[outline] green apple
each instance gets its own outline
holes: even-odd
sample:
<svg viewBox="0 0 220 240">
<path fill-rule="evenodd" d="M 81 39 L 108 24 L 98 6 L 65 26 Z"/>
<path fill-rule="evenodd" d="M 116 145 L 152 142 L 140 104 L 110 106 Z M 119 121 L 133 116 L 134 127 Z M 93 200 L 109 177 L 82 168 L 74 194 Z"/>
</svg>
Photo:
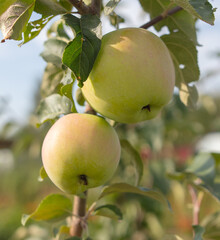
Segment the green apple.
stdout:
<svg viewBox="0 0 220 240">
<path fill-rule="evenodd" d="M 45 170 L 49 177 L 56 186 L 65 192 L 72 194 L 80 194 L 88 189 L 102 185 L 112 177 L 117 167 L 120 157 L 121 148 L 118 136 L 113 127 L 110 125 L 101 117 L 88 114 L 83 114 L 73 113 L 61 117 L 51 128 L 48 132 L 44 140 L 42 148 L 42 159 Z"/>
<path fill-rule="evenodd" d="M 171 100 L 175 83 L 175 69 L 169 51 L 163 41 L 156 35 L 146 30 L 138 28 L 125 28 L 108 33 L 103 38 L 101 48 L 96 60 L 93 68 L 88 78 L 85 82 L 82 91 L 85 98 L 96 111 L 105 116 L 116 121 L 124 123 L 134 123 L 151 119 L 158 115 L 162 107 Z"/>
</svg>

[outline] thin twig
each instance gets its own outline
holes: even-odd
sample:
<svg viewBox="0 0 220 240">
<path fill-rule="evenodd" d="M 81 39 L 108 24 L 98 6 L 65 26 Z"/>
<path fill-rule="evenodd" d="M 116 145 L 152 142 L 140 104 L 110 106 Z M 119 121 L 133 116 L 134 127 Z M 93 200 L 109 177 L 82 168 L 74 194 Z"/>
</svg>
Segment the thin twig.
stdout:
<svg viewBox="0 0 220 240">
<path fill-rule="evenodd" d="M 168 11 L 166 11 L 160 15 L 156 17 L 147 23 L 140 26 L 140 28 L 142 28 L 146 29 L 154 25 L 160 21 L 168 17 L 169 16 L 174 14 L 181 10 L 182 10 L 182 8 L 178 6 L 176 7 L 175 7 L 171 9 Z"/>
<path fill-rule="evenodd" d="M 13 144 L 13 141 L 9 140 L 0 140 L 0 149 L 9 148 L 11 148 Z"/>
</svg>

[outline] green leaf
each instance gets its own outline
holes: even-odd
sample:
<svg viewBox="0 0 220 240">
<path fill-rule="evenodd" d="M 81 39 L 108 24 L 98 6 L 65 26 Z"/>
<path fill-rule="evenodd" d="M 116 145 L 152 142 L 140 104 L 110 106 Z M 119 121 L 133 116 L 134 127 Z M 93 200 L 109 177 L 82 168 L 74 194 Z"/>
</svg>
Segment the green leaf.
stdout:
<svg viewBox="0 0 220 240">
<path fill-rule="evenodd" d="M 220 183 L 214 183 L 210 184 L 198 184 L 200 185 L 194 184 L 193 186 L 199 190 L 209 194 L 210 196 L 220 204 Z"/>
<path fill-rule="evenodd" d="M 164 194 L 166 195 L 169 194 L 170 190 L 170 182 L 167 178 L 167 176 L 166 174 L 169 167 L 168 168 L 169 162 L 167 161 L 152 161 L 148 164 L 149 172 L 150 172 L 153 184 L 153 188 L 158 189 Z"/>
<path fill-rule="evenodd" d="M 73 83 L 75 81 L 75 77 L 71 70 L 67 68 L 63 77 L 61 81 L 61 82 L 63 85 L 67 85 Z"/>
<path fill-rule="evenodd" d="M 71 200 L 63 195 L 59 194 L 52 194 L 47 196 L 47 197 L 43 199 L 37 208 L 32 214 L 28 215 L 23 215 L 22 218 L 22 224 L 25 225 L 30 219 L 38 221 L 49 221 L 56 222 L 66 218 L 67 216 L 71 215 L 72 208 L 72 204 Z"/>
<path fill-rule="evenodd" d="M 191 14 L 200 19 L 212 25 L 214 25 L 214 19 L 215 21 L 214 13 L 215 9 L 213 9 L 211 4 L 206 0 L 170 0 L 174 3 L 175 3 L 180 6 Z"/>
<path fill-rule="evenodd" d="M 197 103 L 199 96 L 197 89 L 195 85 L 191 86 L 185 83 L 181 83 L 179 90 L 179 95 L 181 100 L 183 104 L 187 106 L 188 108 L 193 110 L 197 108 Z"/>
<path fill-rule="evenodd" d="M 180 33 L 176 32 L 177 33 L 172 33 L 168 35 L 163 35 L 161 38 L 167 46 L 170 51 L 172 57 L 176 68 L 176 76 L 177 86 L 180 88 L 181 83 L 190 83 L 199 79 L 199 70 L 197 56 L 197 51 L 195 45 L 189 40 Z"/>
<path fill-rule="evenodd" d="M 140 184 L 141 179 L 143 175 L 143 164 L 142 159 L 141 159 L 139 154 L 136 150 L 127 140 L 123 139 L 121 139 L 120 142 L 122 149 L 122 159 L 123 157 L 130 160 L 134 165 L 136 173 L 136 186 Z"/>
<path fill-rule="evenodd" d="M 10 7 L 1 15 L 0 20 L 0 28 L 2 32 L 4 39 L 8 39 L 21 40 L 22 38 L 22 32 L 25 31 L 28 21 L 32 13 L 34 8 L 35 0 L 17 0 L 14 4 L 10 5 Z"/>
<path fill-rule="evenodd" d="M 104 14 L 106 15 L 110 15 L 114 10 L 117 5 L 121 0 L 111 0 L 105 5 L 104 10 Z"/>
<path fill-rule="evenodd" d="M 71 100 L 72 104 L 71 112 L 77 113 L 75 112 L 77 112 L 74 101 L 72 96 L 72 92 L 73 84 L 72 82 L 71 84 L 69 84 L 62 86 L 60 92 L 61 90 L 61 94 L 67 97 Z"/>
<path fill-rule="evenodd" d="M 28 23 L 26 28 L 24 32 L 24 41 L 20 44 L 18 45 L 20 46 L 28 42 L 38 36 L 39 34 L 49 21 L 56 15 L 66 13 L 71 10 L 72 6 L 70 3 L 65 0 L 55 1 L 57 0 L 36 0 L 35 6 L 34 7 L 34 11 L 42 15 L 43 16 L 39 19 Z"/>
<path fill-rule="evenodd" d="M 39 173 L 38 181 L 41 182 L 46 178 L 48 177 L 48 176 L 43 166 L 42 166 L 40 170 L 40 175 Z"/>
<path fill-rule="evenodd" d="M 203 240 L 203 234 L 205 231 L 205 229 L 201 226 L 197 225 L 193 225 L 195 226 L 192 226 L 194 230 L 195 233 L 194 240 Z"/>
<path fill-rule="evenodd" d="M 165 205 L 170 209 L 170 205 L 166 198 L 160 193 L 154 190 L 149 189 L 141 187 L 136 187 L 126 183 L 116 183 L 108 186 L 103 189 L 99 197 L 99 199 L 100 199 L 110 194 L 115 193 L 133 193 L 143 195 L 154 199 L 160 202 Z"/>
<path fill-rule="evenodd" d="M 84 106 L 85 102 L 85 99 L 80 88 L 79 87 L 76 91 L 75 96 L 77 102 L 80 106 Z"/>
<path fill-rule="evenodd" d="M 204 237 L 205 239 L 218 240 L 220 239 L 220 211 L 219 211 L 217 212 L 216 212 L 207 216 L 202 222 L 201 224 L 205 229 Z"/>
<path fill-rule="evenodd" d="M 62 38 L 60 39 L 65 38 L 68 42 L 70 39 L 70 38 L 68 34 L 67 33 L 66 29 L 64 27 L 64 22 L 61 18 L 60 20 L 54 22 L 47 31 L 47 34 L 48 38 L 53 37 L 54 37 L 54 35 L 57 37 Z"/>
<path fill-rule="evenodd" d="M 51 17 L 43 17 L 39 19 L 28 23 L 26 28 L 24 32 L 24 39 L 22 43 L 18 45 L 20 46 L 28 42 L 33 39 L 37 36 L 39 35 L 39 34 L 46 25 L 54 16 L 49 16 Z"/>
<path fill-rule="evenodd" d="M 15 4 L 13 3 L 17 0 L 0 0 L 0 15 L 8 9 L 10 5 Z"/>
<path fill-rule="evenodd" d="M 39 126 L 45 122 L 51 120 L 53 120 L 57 118 L 61 115 L 63 114 L 67 114 L 71 112 L 72 106 L 73 105 L 70 99 L 65 96 L 62 96 L 58 94 L 53 94 L 46 98 L 41 100 L 39 106 L 38 106 L 36 111 L 36 115 L 38 118 L 38 122 L 37 126 Z"/>
<path fill-rule="evenodd" d="M 172 179 L 180 181 L 186 180 L 192 183 L 193 183 L 195 178 L 200 178 L 206 186 L 213 185 L 216 174 L 215 169 L 215 162 L 211 154 L 207 153 L 200 153 L 195 157 L 193 161 L 183 172 L 179 173 L 168 173 L 168 176 Z"/>
<path fill-rule="evenodd" d="M 117 30 L 119 28 L 119 24 L 122 23 L 126 22 L 124 21 L 126 20 L 114 12 L 113 12 L 109 15 L 109 19 L 112 26 L 116 27 Z"/>
<path fill-rule="evenodd" d="M 216 203 L 220 203 L 220 184 L 217 180 L 216 177 L 215 164 L 216 164 L 211 154 L 206 153 L 202 153 L 198 155 L 197 155 L 192 163 L 186 170 L 179 174 L 169 174 L 169 177 L 173 179 L 181 181 L 185 180 L 189 183 L 195 188 L 208 194 L 212 197 L 218 202 Z M 195 178 L 199 178 L 203 181 L 201 183 L 195 182 Z"/>
<path fill-rule="evenodd" d="M 122 220 L 123 216 L 120 209 L 115 205 L 107 204 L 105 205 L 103 205 L 98 207 L 94 210 L 94 214 L 97 215 L 106 217 L 111 218 L 115 220 Z"/>
<path fill-rule="evenodd" d="M 193 41 L 194 44 L 197 44 L 197 40 L 195 24 L 195 19 L 191 14 L 186 11 L 182 10 L 166 18 L 154 25 L 154 28 L 158 31 L 160 31 L 163 27 L 167 27 L 169 29 L 170 33 L 179 31 L 183 36 L 188 38 L 189 40 Z M 171 8 L 170 4 L 170 0 L 139 0 L 144 10 L 150 14 L 150 18 L 152 19 L 164 13 L 169 9 Z"/>
<path fill-rule="evenodd" d="M 56 65 L 56 66 L 61 68 L 62 64 L 62 56 L 65 48 L 67 44 L 68 43 L 64 41 L 56 38 L 51 38 L 45 42 L 44 45 L 44 50 L 41 54 L 42 58 L 47 62 L 54 63 L 52 64 Z"/>
<path fill-rule="evenodd" d="M 97 37 L 100 37 L 100 21 L 97 16 L 83 15 L 80 19 L 70 14 L 66 14 L 63 18 L 65 20 L 66 24 L 70 26 L 75 33 L 75 38 L 69 43 L 65 49 L 63 56 L 63 63 L 73 71 L 76 77 L 79 82 L 79 86 L 82 87 L 84 82 L 87 78 L 92 68 L 98 53 L 101 45 L 101 40 Z"/>
<path fill-rule="evenodd" d="M 40 14 L 42 14 L 43 17 L 47 17 L 53 15 L 53 16 L 66 13 L 70 11 L 71 11 L 72 6 L 69 3 L 67 4 L 66 5 L 67 1 L 55 0 L 36 0 L 36 2 L 35 6 L 34 11 Z"/>
<path fill-rule="evenodd" d="M 73 98 L 72 94 L 73 90 L 73 85 L 75 81 L 75 78 L 72 73 L 70 69 L 67 69 L 65 72 L 65 73 L 61 81 L 62 87 L 61 85 L 60 91 L 61 95 L 63 95 L 70 99 L 72 103 L 71 113 L 72 112 L 77 112 Z"/>
<path fill-rule="evenodd" d="M 71 1 L 67 0 L 57 0 L 59 1 L 56 0 L 57 3 L 58 1 L 60 5 L 64 7 L 67 11 L 71 12 L 72 8 L 73 8 L 73 4 L 69 2 Z"/>
<path fill-rule="evenodd" d="M 198 95 L 196 88 L 188 85 L 190 83 L 199 79 L 199 74 L 200 74 L 198 65 L 197 56 L 197 51 L 195 46 L 192 41 L 191 41 L 185 37 L 180 32 L 176 32 L 169 35 L 163 35 L 161 38 L 167 46 L 171 54 L 174 63 L 176 76 L 176 85 L 180 90 L 180 97 L 184 104 L 193 109 L 195 108 Z"/>
<path fill-rule="evenodd" d="M 217 166 L 219 166 L 220 164 L 220 153 L 211 153 L 211 154 L 213 157 L 215 161 Z"/>
<path fill-rule="evenodd" d="M 56 236 L 56 240 L 63 240 L 67 239 L 70 235 L 70 227 L 66 226 L 67 225 L 63 225 L 61 226 L 60 226 L 59 230 L 55 228 L 53 231 L 54 232 L 54 236 Z"/>
<path fill-rule="evenodd" d="M 206 153 L 202 153 L 202 154 L 197 155 L 192 163 L 184 172 L 188 173 L 192 173 L 194 174 L 202 180 L 205 184 L 209 184 L 209 185 L 213 183 L 215 176 L 215 164 L 214 160 L 210 154 Z"/>
<path fill-rule="evenodd" d="M 42 98 L 44 98 L 58 91 L 58 87 L 64 75 L 64 70 L 51 63 L 48 63 L 45 69 L 42 80 L 41 87 L 41 94 Z"/>
</svg>

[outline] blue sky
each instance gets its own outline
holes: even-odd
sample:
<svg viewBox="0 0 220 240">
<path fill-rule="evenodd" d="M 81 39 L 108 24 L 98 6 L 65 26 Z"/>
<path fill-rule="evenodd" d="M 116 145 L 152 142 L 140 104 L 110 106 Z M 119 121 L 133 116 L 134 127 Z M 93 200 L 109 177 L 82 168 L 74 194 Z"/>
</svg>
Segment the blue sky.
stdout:
<svg viewBox="0 0 220 240">
<path fill-rule="evenodd" d="M 9 119 L 18 121 L 22 123 L 28 120 L 27 117 L 33 107 L 32 105 L 36 88 L 39 86 L 44 69 L 46 64 L 40 56 L 43 49 L 43 43 L 46 38 L 46 31 L 42 31 L 42 33 L 35 39 L 19 48 L 18 46 L 18 42 L 10 40 L 0 45 L 0 93 L 0 100 L 1 102 L 3 97 L 7 102 L 6 107 L 6 112 L 0 120 L 0 123 Z M 211 57 L 211 52 L 220 51 L 220 0 L 209 1 L 217 8 L 215 25 L 211 26 L 201 21 L 200 20 L 197 26 L 199 28 L 198 37 L 198 41 L 203 46 L 198 48 L 199 56 L 199 63 L 202 76 L 209 69 L 220 68 L 220 59 L 215 59 Z M 146 14 L 142 12 L 138 1 L 130 0 L 126 0 L 126 8 L 121 5 L 121 9 L 119 5 L 117 12 L 124 16 L 127 20 L 126 24 L 121 24 L 120 27 L 125 27 L 129 26 L 138 27 L 149 20 Z M 217 77 L 211 78 L 209 81 L 199 84 L 199 91 L 202 93 L 206 92 L 209 94 L 220 92 L 220 75 Z M 109 25 L 104 23 L 103 33 L 113 30 Z M 0 33 L 0 39 L 2 39 L 2 35 Z M 132 9 L 132 14 L 129 13 Z M 149 30 L 153 30 L 151 27 Z"/>
</svg>

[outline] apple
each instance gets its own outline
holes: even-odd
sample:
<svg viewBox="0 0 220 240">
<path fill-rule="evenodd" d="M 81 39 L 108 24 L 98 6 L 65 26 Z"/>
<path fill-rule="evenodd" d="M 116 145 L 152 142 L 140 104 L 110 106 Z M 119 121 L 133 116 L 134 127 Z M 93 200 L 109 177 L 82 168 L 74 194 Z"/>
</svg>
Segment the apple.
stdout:
<svg viewBox="0 0 220 240">
<path fill-rule="evenodd" d="M 66 193 L 75 194 L 80 194 L 88 189 L 102 185 L 112 177 L 119 163 L 121 147 L 117 134 L 112 126 L 105 120 L 101 117 L 93 115 L 73 113 L 61 117 L 51 128 L 48 132 L 43 142 L 42 149 L 42 159 L 44 168 L 49 177 L 55 185 Z"/>
<path fill-rule="evenodd" d="M 175 69 L 168 49 L 162 40 L 154 34 L 144 29 L 136 28 L 124 28 L 109 33 L 103 36 L 101 48 L 88 79 L 85 82 L 82 91 L 85 98 L 94 109 L 99 113 L 118 122 L 127 123 L 134 123 L 151 119 L 158 115 L 162 107 L 168 103 L 172 98 L 175 82 Z"/>
</svg>

